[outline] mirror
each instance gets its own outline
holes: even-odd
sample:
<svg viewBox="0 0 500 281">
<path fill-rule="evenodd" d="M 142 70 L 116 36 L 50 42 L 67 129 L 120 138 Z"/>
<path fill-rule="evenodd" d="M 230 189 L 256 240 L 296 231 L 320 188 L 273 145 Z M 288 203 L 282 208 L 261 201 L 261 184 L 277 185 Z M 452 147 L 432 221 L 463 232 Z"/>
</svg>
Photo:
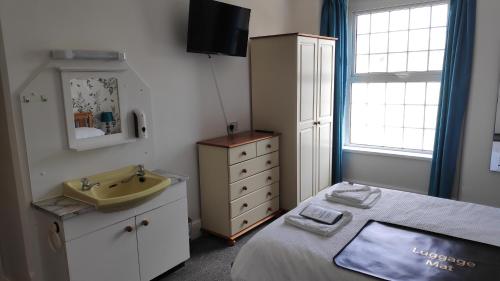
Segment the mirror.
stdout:
<svg viewBox="0 0 500 281">
<path fill-rule="evenodd" d="M 69 84 L 71 96 L 74 119 L 74 131 L 76 139 L 83 139 L 122 133 L 122 127 L 120 114 L 120 110 L 118 86 L 118 78 L 111 76 L 105 77 L 92 75 L 88 77 L 76 77 L 69 80 Z"/>
</svg>

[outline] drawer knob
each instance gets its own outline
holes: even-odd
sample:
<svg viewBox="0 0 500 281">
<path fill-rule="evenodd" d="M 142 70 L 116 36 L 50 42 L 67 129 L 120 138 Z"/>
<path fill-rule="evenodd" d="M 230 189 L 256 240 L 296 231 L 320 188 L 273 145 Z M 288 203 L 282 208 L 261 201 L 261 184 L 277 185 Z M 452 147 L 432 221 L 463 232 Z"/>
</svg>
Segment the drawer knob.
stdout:
<svg viewBox="0 0 500 281">
<path fill-rule="evenodd" d="M 249 204 L 245 203 L 241 206 L 244 208 L 248 207 L 248 205 Z"/>
<path fill-rule="evenodd" d="M 266 210 L 269 212 L 272 212 L 273 208 L 272 210 L 272 207 L 270 207 Z"/>
<path fill-rule="evenodd" d="M 241 154 L 244 156 L 248 155 L 247 154 L 246 151 L 243 151 Z"/>
<path fill-rule="evenodd" d="M 267 195 L 268 196 L 272 196 L 272 192 L 268 192 Z"/>
<path fill-rule="evenodd" d="M 271 181 L 272 179 L 271 175 L 270 177 L 269 175 L 267 178 L 268 181 Z"/>
<path fill-rule="evenodd" d="M 247 191 L 249 189 L 245 186 L 243 186 L 242 189 L 243 191 Z"/>
<path fill-rule="evenodd" d="M 273 164 L 272 163 L 271 159 L 270 161 L 269 159 L 266 163 L 269 165 Z"/>
<path fill-rule="evenodd" d="M 267 147 L 269 149 L 273 148 L 272 147 L 272 145 L 271 144 L 267 144 L 266 148 Z"/>
<path fill-rule="evenodd" d="M 149 220 L 146 219 L 142 221 L 141 224 L 141 225 L 146 226 L 148 226 L 150 224 Z"/>
<path fill-rule="evenodd" d="M 247 170 L 246 169 L 242 169 L 241 173 L 247 173 Z"/>
<path fill-rule="evenodd" d="M 245 220 L 241 223 L 244 225 L 248 224 L 248 222 L 249 221 Z"/>
<path fill-rule="evenodd" d="M 124 230 L 127 232 L 129 232 L 129 233 L 133 231 L 135 229 L 131 226 L 126 226 Z"/>
</svg>

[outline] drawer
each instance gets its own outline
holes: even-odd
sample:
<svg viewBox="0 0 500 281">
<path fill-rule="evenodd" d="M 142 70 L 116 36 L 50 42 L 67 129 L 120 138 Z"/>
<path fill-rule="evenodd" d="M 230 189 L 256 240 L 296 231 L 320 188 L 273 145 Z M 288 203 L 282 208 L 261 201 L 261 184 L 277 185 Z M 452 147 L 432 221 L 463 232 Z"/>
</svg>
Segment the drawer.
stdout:
<svg viewBox="0 0 500 281">
<path fill-rule="evenodd" d="M 273 183 L 279 181 L 279 166 L 268 170 L 267 170 L 234 183 L 230 184 L 229 189 L 230 187 L 230 199 L 231 201 L 248 194 L 253 192 L 262 187 Z"/>
<path fill-rule="evenodd" d="M 262 140 L 257 142 L 257 156 L 259 156 L 273 152 L 278 150 L 279 148 L 279 137 L 273 137 L 273 138 Z"/>
<path fill-rule="evenodd" d="M 265 202 L 253 209 L 231 220 L 231 236 L 237 233 L 254 224 L 268 216 L 278 211 L 279 207 L 279 196 Z"/>
<path fill-rule="evenodd" d="M 229 154 L 228 152 L 229 161 L 229 165 L 231 165 L 244 161 L 251 159 L 256 157 L 256 143 L 250 143 L 252 144 L 248 144 L 231 148 L 229 148 Z"/>
<path fill-rule="evenodd" d="M 268 154 L 261 156 L 233 165 L 229 167 L 229 177 L 230 183 L 246 178 L 250 176 L 271 168 L 278 166 L 279 160 L 278 152 L 273 152 L 275 153 Z"/>
<path fill-rule="evenodd" d="M 232 202 L 230 207 L 231 211 L 231 219 L 246 212 L 267 201 L 279 195 L 279 181 L 271 185 L 263 187 L 254 192 L 240 198 Z"/>
</svg>

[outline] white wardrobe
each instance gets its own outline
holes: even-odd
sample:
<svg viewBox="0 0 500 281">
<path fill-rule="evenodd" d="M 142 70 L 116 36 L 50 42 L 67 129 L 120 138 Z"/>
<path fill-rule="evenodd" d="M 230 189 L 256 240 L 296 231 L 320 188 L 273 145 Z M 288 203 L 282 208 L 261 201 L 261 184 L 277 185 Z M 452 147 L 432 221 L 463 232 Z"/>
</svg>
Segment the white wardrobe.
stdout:
<svg viewBox="0 0 500 281">
<path fill-rule="evenodd" d="M 335 39 L 307 34 L 294 33 L 252 38 L 250 43 L 252 106 L 252 125 L 254 130 L 268 130 L 281 133 L 280 144 L 281 151 L 280 156 L 281 174 L 280 179 L 280 206 L 287 210 L 294 208 L 297 204 L 309 198 L 325 188 L 331 185 L 332 161 L 333 105 L 335 46 Z"/>
</svg>

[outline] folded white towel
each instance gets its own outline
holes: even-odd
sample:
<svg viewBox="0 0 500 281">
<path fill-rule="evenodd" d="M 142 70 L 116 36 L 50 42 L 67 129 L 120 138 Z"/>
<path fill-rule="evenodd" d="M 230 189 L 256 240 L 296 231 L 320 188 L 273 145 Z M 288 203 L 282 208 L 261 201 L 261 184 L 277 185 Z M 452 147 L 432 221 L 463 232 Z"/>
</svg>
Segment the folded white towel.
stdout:
<svg viewBox="0 0 500 281">
<path fill-rule="evenodd" d="M 343 214 L 341 219 L 333 225 L 323 224 L 296 214 L 287 214 L 284 219 L 286 223 L 299 228 L 310 232 L 316 234 L 328 237 L 331 236 L 348 223 L 352 220 L 352 214 L 347 211 L 341 211 Z"/>
<path fill-rule="evenodd" d="M 381 191 L 379 188 L 373 187 L 356 185 L 352 185 L 344 183 L 340 183 L 332 187 L 332 190 L 326 193 L 325 192 L 325 197 L 328 201 L 332 202 L 360 208 L 370 208 L 377 202 L 381 195 Z M 353 187 L 349 190 L 349 186 Z"/>
</svg>

